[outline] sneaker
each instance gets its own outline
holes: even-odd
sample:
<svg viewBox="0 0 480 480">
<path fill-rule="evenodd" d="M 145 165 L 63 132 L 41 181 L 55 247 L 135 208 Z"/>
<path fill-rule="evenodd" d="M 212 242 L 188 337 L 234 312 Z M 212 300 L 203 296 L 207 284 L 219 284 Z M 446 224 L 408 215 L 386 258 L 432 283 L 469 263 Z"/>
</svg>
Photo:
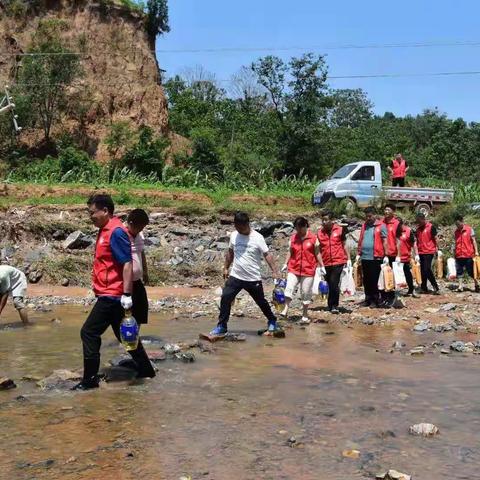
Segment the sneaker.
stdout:
<svg viewBox="0 0 480 480">
<path fill-rule="evenodd" d="M 270 333 L 272 333 L 276 331 L 277 329 L 277 322 L 275 321 L 269 321 L 268 324 L 267 332 Z"/>
<path fill-rule="evenodd" d="M 372 305 L 372 302 L 368 300 L 366 300 L 362 302 L 359 305 L 359 307 L 368 307 Z"/>
<path fill-rule="evenodd" d="M 226 334 L 228 330 L 227 329 L 227 328 L 221 325 L 217 325 L 210 333 L 209 335 L 212 336 L 222 336 Z"/>
<path fill-rule="evenodd" d="M 437 296 L 441 295 L 440 291 L 441 290 L 437 289 L 433 291 L 432 294 L 432 295 L 436 295 Z"/>
<path fill-rule="evenodd" d="M 332 307 L 330 311 L 332 314 L 336 314 L 335 315 L 340 313 L 337 307 Z"/>
<path fill-rule="evenodd" d="M 79 383 L 70 389 L 73 391 L 86 391 L 92 389 L 99 388 L 99 383 L 97 378 L 95 379 L 87 380 L 83 380 Z"/>
<path fill-rule="evenodd" d="M 312 322 L 311 321 L 308 317 L 302 317 L 300 321 L 297 323 L 300 325 L 308 325 Z"/>
<path fill-rule="evenodd" d="M 458 287 L 455 291 L 455 292 L 460 293 L 464 292 L 464 288 L 462 287 Z"/>
<path fill-rule="evenodd" d="M 416 299 L 420 298 L 420 296 L 415 290 L 413 293 L 412 291 L 412 297 L 414 298 L 418 298 Z"/>
</svg>

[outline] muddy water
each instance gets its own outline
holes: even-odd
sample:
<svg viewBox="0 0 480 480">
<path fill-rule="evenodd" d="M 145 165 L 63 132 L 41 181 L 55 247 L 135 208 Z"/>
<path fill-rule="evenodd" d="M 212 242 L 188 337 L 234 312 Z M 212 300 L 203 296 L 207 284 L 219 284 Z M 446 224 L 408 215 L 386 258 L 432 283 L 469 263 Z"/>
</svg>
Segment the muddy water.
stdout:
<svg viewBox="0 0 480 480">
<path fill-rule="evenodd" d="M 374 474 L 392 467 L 423 480 L 442 478 L 457 479 L 478 478 L 480 413 L 479 398 L 480 358 L 474 355 L 449 357 L 433 353 L 420 358 L 387 352 L 394 340 L 404 340 L 409 347 L 439 339 L 451 341 L 453 336 L 414 335 L 400 326 L 393 328 L 364 327 L 353 329 L 318 324 L 289 330 L 285 340 L 258 337 L 259 319 L 233 319 L 231 328 L 249 333 L 246 343 L 217 344 L 215 354 L 197 354 L 197 363 L 185 364 L 168 360 L 160 364 L 156 380 L 102 384 L 99 390 L 84 393 L 44 392 L 22 377 L 44 377 L 57 368 L 75 369 L 81 366 L 79 328 L 86 314 L 83 308 L 60 307 L 53 312 L 35 314 L 35 327 L 0 331 L 0 359 L 3 373 L 18 381 L 18 389 L 0 393 L 0 420 L 2 427 L 0 450 L 0 479 L 163 479 L 177 479 L 183 476 L 199 479 L 293 479 L 297 480 L 374 478 Z M 169 341 L 190 340 L 213 325 L 209 319 L 170 320 L 156 313 L 143 333 L 159 335 Z M 440 435 L 429 440 L 408 435 L 410 424 L 428 421 L 440 427 Z M 113 334 L 106 334 L 102 351 L 103 364 L 122 350 L 112 344 Z M 359 459 L 342 458 L 342 450 L 359 449 Z M 3 322 L 16 321 L 15 312 L 8 310 Z M 53 317 L 61 319 L 61 324 L 50 323 Z M 291 447 L 288 438 L 296 437 Z"/>
</svg>

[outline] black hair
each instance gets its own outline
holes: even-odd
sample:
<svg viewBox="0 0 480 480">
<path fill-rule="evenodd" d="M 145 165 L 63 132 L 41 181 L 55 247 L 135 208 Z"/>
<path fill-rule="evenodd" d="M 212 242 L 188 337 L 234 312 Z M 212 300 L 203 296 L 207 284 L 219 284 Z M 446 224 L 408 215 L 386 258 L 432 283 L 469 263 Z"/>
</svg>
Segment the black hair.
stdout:
<svg viewBox="0 0 480 480">
<path fill-rule="evenodd" d="M 372 214 L 376 214 L 376 211 L 374 207 L 370 206 L 368 207 L 366 207 L 364 211 L 365 215 L 372 213 Z"/>
<path fill-rule="evenodd" d="M 416 215 L 416 218 L 419 219 L 424 219 L 426 218 L 425 214 L 424 214 L 420 212 L 419 211 Z"/>
<path fill-rule="evenodd" d="M 249 216 L 246 212 L 239 211 L 235 213 L 234 218 L 234 224 L 241 225 L 245 225 L 249 224 L 250 221 Z"/>
<path fill-rule="evenodd" d="M 110 195 L 106 194 L 94 194 L 88 199 L 87 204 L 89 206 L 94 205 L 97 209 L 101 210 L 106 208 L 109 214 L 113 216 L 114 210 L 114 203 Z"/>
<path fill-rule="evenodd" d="M 303 217 L 297 217 L 294 221 L 294 227 L 302 228 L 309 227 L 309 223 L 307 219 Z"/>
<path fill-rule="evenodd" d="M 330 210 L 324 210 L 321 214 L 322 217 L 327 217 L 331 220 L 334 220 L 335 218 L 335 214 Z"/>
<path fill-rule="evenodd" d="M 136 226 L 145 226 L 149 224 L 149 218 L 147 213 L 142 209 L 133 209 L 129 214 L 127 218 L 127 222 L 132 224 Z"/>
<path fill-rule="evenodd" d="M 389 208 L 394 211 L 396 211 L 396 205 L 392 203 L 387 203 L 385 206 L 385 208 Z"/>
<path fill-rule="evenodd" d="M 454 218 L 455 223 L 457 221 L 463 222 L 464 219 L 463 215 L 459 214 L 456 214 Z"/>
</svg>

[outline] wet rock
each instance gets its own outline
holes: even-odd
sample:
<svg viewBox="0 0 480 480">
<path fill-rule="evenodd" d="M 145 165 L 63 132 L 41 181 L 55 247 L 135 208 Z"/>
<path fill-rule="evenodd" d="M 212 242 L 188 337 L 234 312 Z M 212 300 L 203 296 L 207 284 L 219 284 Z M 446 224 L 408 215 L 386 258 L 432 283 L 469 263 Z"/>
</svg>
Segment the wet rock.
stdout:
<svg viewBox="0 0 480 480">
<path fill-rule="evenodd" d="M 43 272 L 39 271 L 33 271 L 28 275 L 28 279 L 30 283 L 34 284 L 38 283 L 41 279 L 43 275 Z"/>
<path fill-rule="evenodd" d="M 3 378 L 0 378 L 0 390 L 8 390 L 13 389 L 17 387 L 13 380 L 9 378 L 5 377 L 1 377 Z"/>
<path fill-rule="evenodd" d="M 61 282 L 61 285 L 64 287 L 70 286 L 69 285 L 70 282 L 68 278 L 63 278 Z"/>
<path fill-rule="evenodd" d="M 248 339 L 247 338 L 246 334 L 242 333 L 232 333 L 230 332 L 226 334 L 224 338 L 225 341 L 236 342 L 244 342 Z"/>
<path fill-rule="evenodd" d="M 354 450 L 345 450 L 342 452 L 342 456 L 346 458 L 354 459 L 358 459 L 360 456 L 360 451 L 356 450 L 352 449 Z"/>
<path fill-rule="evenodd" d="M 425 347 L 423 346 L 418 346 L 410 350 L 410 355 L 423 355 L 425 352 Z"/>
<path fill-rule="evenodd" d="M 377 480 L 411 480 L 411 476 L 404 473 L 399 472 L 395 470 L 392 469 L 382 474 L 377 474 L 376 477 Z"/>
<path fill-rule="evenodd" d="M 101 373 L 104 377 L 104 380 L 109 383 L 111 382 L 124 381 L 134 380 L 137 376 L 138 372 L 135 364 L 135 368 L 129 368 L 125 366 L 120 365 L 118 366 L 113 366 L 109 368 L 102 369 Z"/>
<path fill-rule="evenodd" d="M 122 354 L 120 355 L 115 357 L 109 361 L 109 363 L 112 367 L 116 367 L 121 366 L 125 368 L 129 368 L 135 370 L 137 370 L 137 366 L 136 364 L 130 356 L 130 355 L 126 354 Z"/>
<path fill-rule="evenodd" d="M 51 375 L 37 382 L 37 386 L 44 390 L 50 390 L 57 389 L 64 390 L 69 389 L 77 383 L 83 377 L 79 373 L 68 370 L 54 370 Z"/>
<path fill-rule="evenodd" d="M 396 350 L 400 350 L 407 345 L 403 342 L 399 341 L 395 341 L 392 346 L 393 349 Z"/>
<path fill-rule="evenodd" d="M 374 323 L 374 319 L 372 318 L 362 318 L 361 322 L 365 325 L 373 325 Z"/>
<path fill-rule="evenodd" d="M 204 311 L 196 311 L 198 312 L 193 312 L 192 314 L 192 318 L 197 318 L 207 315 L 208 313 Z"/>
<path fill-rule="evenodd" d="M 421 424 L 416 424 L 411 426 L 409 429 L 409 433 L 413 435 L 428 437 L 433 436 L 439 433 L 439 429 L 434 424 L 428 423 L 419 423 Z"/>
<path fill-rule="evenodd" d="M 428 330 L 431 326 L 431 325 L 430 321 L 426 320 L 422 321 L 421 321 L 414 326 L 413 330 L 416 332 L 423 332 Z"/>
<path fill-rule="evenodd" d="M 166 343 L 168 344 L 163 345 L 162 349 L 164 350 L 166 354 L 175 354 L 180 352 L 181 350 L 180 346 L 176 344 L 170 344 Z"/>
<path fill-rule="evenodd" d="M 448 303 L 440 307 L 440 311 L 449 312 L 447 311 L 452 311 L 456 309 L 457 305 L 453 303 Z"/>
<path fill-rule="evenodd" d="M 439 312 L 439 308 L 429 307 L 427 308 L 426 308 L 423 310 L 427 313 L 431 313 L 432 314 L 437 313 Z"/>
<path fill-rule="evenodd" d="M 468 349 L 464 342 L 460 341 L 455 341 L 450 344 L 450 350 L 452 350 L 458 352 L 466 352 Z"/>
<path fill-rule="evenodd" d="M 294 447 L 297 442 L 296 438 L 295 436 L 291 436 L 287 441 L 287 445 L 291 447 Z"/>
<path fill-rule="evenodd" d="M 445 355 L 449 355 L 450 354 L 450 350 L 446 349 L 441 349 L 440 353 Z"/>
<path fill-rule="evenodd" d="M 185 363 L 192 363 L 196 361 L 196 359 L 195 355 L 191 352 L 187 352 L 183 353 L 177 353 L 174 355 L 174 359 L 180 360 L 184 362 Z"/>
<path fill-rule="evenodd" d="M 144 345 L 156 344 L 161 345 L 165 345 L 165 342 L 161 337 L 153 335 L 147 335 L 143 336 L 142 334 L 141 339 L 141 340 Z"/>
<path fill-rule="evenodd" d="M 63 244 L 63 248 L 67 250 L 68 249 L 72 250 L 75 249 L 84 249 L 88 247 L 93 243 L 93 239 L 79 230 L 77 230 L 69 235 L 66 239 Z"/>
<path fill-rule="evenodd" d="M 148 349 L 147 354 L 150 360 L 155 363 L 157 362 L 164 361 L 166 358 L 166 353 L 162 350 L 149 350 Z"/>
</svg>

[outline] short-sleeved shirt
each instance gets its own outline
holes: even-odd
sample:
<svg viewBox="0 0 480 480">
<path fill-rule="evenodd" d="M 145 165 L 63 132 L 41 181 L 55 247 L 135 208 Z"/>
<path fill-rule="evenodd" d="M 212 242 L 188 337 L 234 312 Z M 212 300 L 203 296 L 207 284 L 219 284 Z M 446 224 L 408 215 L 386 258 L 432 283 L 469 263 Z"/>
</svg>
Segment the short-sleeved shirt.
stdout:
<svg viewBox="0 0 480 480">
<path fill-rule="evenodd" d="M 131 237 L 131 247 L 133 267 L 133 281 L 142 280 L 143 276 L 143 268 L 142 253 L 144 249 L 144 237 L 141 232 L 134 237 Z"/>
<path fill-rule="evenodd" d="M 362 246 L 362 250 L 361 257 L 362 260 L 374 260 L 374 236 L 375 230 L 378 225 L 373 224 L 371 225 L 366 225 Z M 385 225 L 386 224 L 382 224 L 380 234 L 382 239 L 386 239 L 388 235 L 387 229 Z"/>
<path fill-rule="evenodd" d="M 110 240 L 110 246 L 114 260 L 118 263 L 123 265 L 124 264 L 132 261 L 132 250 L 130 238 L 127 232 L 120 228 L 116 228 L 112 233 Z"/>
<path fill-rule="evenodd" d="M 25 274 L 21 271 L 11 266 L 5 265 L 0 265 L 0 294 L 11 293 L 15 297 L 24 297 L 26 293 L 27 286 L 27 282 Z"/>
<path fill-rule="evenodd" d="M 260 233 L 252 229 L 249 235 L 243 235 L 235 231 L 231 234 L 229 248 L 233 250 L 234 255 L 233 264 L 230 274 L 231 276 L 244 281 L 249 281 L 253 282 L 261 280 L 261 263 L 263 257 L 269 250 L 264 238 Z"/>
</svg>

